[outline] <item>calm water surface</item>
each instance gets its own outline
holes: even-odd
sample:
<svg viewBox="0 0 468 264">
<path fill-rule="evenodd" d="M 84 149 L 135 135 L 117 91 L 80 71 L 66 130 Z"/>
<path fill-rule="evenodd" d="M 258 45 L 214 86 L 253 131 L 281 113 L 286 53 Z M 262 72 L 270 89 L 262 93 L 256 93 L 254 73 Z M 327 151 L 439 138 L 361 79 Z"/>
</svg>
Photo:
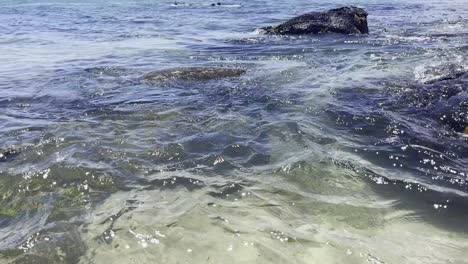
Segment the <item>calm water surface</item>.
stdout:
<svg viewBox="0 0 468 264">
<path fill-rule="evenodd" d="M 0 247 L 0 263 L 428 263 L 468 263 L 468 114 L 467 73 L 456 79 L 424 84 L 437 76 L 437 66 L 451 64 L 468 70 L 468 4 L 467 0 L 363 1 L 227 1 L 214 8 L 209 1 L 194 1 L 176 5 L 171 1 L 128 1 L 0 0 Z M 329 9 L 345 5 L 359 5 L 367 10 L 370 35 L 346 36 L 331 34 L 294 37 L 262 36 L 257 29 L 309 11 Z M 184 66 L 220 66 L 246 69 L 248 73 L 238 78 L 153 85 L 139 83 L 138 78 L 151 71 Z"/>
</svg>

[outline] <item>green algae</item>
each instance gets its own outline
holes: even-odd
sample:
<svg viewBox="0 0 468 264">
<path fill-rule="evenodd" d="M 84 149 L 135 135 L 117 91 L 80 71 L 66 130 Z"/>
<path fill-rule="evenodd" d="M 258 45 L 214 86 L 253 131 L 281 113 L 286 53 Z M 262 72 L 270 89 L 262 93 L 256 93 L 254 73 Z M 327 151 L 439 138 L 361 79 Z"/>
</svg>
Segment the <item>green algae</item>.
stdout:
<svg viewBox="0 0 468 264">
<path fill-rule="evenodd" d="M 142 77 L 142 82 L 152 84 L 158 84 L 171 81 L 206 81 L 226 78 L 230 78 L 239 77 L 247 72 L 246 70 L 237 68 L 213 67 L 178 67 L 180 68 L 167 69 L 148 73 Z"/>
<path fill-rule="evenodd" d="M 48 214 L 45 223 L 54 223 L 53 227 L 62 222 L 64 226 L 61 230 L 41 230 L 33 248 L 26 250 L 18 248 L 3 249 L 0 253 L 1 258 L 10 259 L 9 263 L 74 263 L 84 252 L 83 248 L 75 249 L 76 242 L 81 243 L 78 230 L 73 234 L 69 234 L 74 222 L 69 220 L 74 217 L 78 217 L 91 207 L 119 188 L 113 177 L 99 170 L 83 167 L 74 167 L 63 164 L 55 164 L 47 169 L 26 175 L 9 175 L 5 173 L 0 174 L 0 217 L 13 218 L 41 208 L 49 204 Z M 49 237 L 46 241 L 44 237 Z"/>
<path fill-rule="evenodd" d="M 0 250 L 0 256 L 4 258 L 15 258 L 25 253 L 24 252 L 24 251 L 20 249 L 14 248 L 10 249 L 8 249 Z"/>
<path fill-rule="evenodd" d="M 67 220 L 80 213 L 84 206 L 88 204 L 89 195 L 88 195 L 81 191 L 76 188 L 71 188 L 65 190 L 61 196 L 54 202 L 53 208 L 47 219 L 47 222 L 51 222 Z"/>
<path fill-rule="evenodd" d="M 79 167 L 70 167 L 54 165 L 47 169 L 27 176 L 21 175 L 0 175 L 0 215 L 11 217 L 17 216 L 24 212 L 37 209 L 42 205 L 41 201 L 50 195 L 58 197 L 54 203 L 51 219 L 59 218 L 58 208 L 70 208 L 75 209 L 84 205 L 85 201 L 90 202 L 100 200 L 102 195 L 107 195 L 117 190 L 117 187 L 112 177 L 94 169 Z"/>
<path fill-rule="evenodd" d="M 25 211 L 37 209 L 41 205 L 39 198 L 30 196 L 26 193 L 22 187 L 21 181 L 17 180 L 12 177 L 0 175 L 0 216 L 14 217 L 20 214 Z"/>
</svg>

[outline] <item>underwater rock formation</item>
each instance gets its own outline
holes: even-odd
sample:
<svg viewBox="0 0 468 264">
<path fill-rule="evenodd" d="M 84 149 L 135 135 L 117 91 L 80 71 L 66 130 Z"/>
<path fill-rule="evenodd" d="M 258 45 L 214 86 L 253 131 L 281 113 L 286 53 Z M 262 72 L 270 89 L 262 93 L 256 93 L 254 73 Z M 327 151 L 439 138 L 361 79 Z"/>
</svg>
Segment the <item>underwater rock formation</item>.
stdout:
<svg viewBox="0 0 468 264">
<path fill-rule="evenodd" d="M 85 69 L 85 71 L 91 74 L 97 75 L 100 76 L 119 77 L 123 75 L 127 74 L 131 71 L 127 69 L 122 67 L 114 66 L 100 66 L 98 67 L 89 68 Z"/>
<path fill-rule="evenodd" d="M 235 68 L 215 67 L 180 67 L 152 72 L 147 74 L 142 77 L 142 82 L 147 83 L 162 83 L 170 81 L 206 81 L 210 80 L 227 78 L 238 77 L 246 73 L 246 70 L 242 69 Z"/>
<path fill-rule="evenodd" d="M 19 151 L 14 149 L 8 149 L 6 150 L 0 150 L 0 162 L 5 162 L 19 155 Z"/>
</svg>

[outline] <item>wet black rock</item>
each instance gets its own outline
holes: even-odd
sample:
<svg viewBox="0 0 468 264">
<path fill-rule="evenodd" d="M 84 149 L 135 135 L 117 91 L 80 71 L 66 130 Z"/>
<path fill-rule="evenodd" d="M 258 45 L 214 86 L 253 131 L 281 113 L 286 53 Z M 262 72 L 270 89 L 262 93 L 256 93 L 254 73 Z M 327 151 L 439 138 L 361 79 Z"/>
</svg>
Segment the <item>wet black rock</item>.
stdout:
<svg viewBox="0 0 468 264">
<path fill-rule="evenodd" d="M 173 81 L 206 81 L 218 79 L 238 77 L 246 73 L 246 70 L 237 68 L 213 67 L 180 67 L 152 72 L 147 74 L 142 77 L 142 82 L 146 83 L 157 84 Z"/>
<path fill-rule="evenodd" d="M 268 34 L 287 35 L 316 34 L 319 33 L 330 33 L 328 32 L 346 34 L 367 34 L 369 31 L 367 21 L 367 12 L 363 9 L 351 6 L 352 7 L 343 7 L 323 12 L 311 12 L 291 19 L 285 22 L 272 27 L 263 28 Z"/>
</svg>

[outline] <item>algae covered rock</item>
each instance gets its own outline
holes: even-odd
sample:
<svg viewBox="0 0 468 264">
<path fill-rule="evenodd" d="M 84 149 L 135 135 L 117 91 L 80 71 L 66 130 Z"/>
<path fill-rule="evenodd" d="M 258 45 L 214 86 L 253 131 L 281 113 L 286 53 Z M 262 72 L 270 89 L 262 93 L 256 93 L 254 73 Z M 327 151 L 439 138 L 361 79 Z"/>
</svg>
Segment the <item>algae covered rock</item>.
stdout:
<svg viewBox="0 0 468 264">
<path fill-rule="evenodd" d="M 12 264 L 32 264 L 71 263 L 79 263 L 81 256 L 86 252 L 86 246 L 81 239 L 81 233 L 82 231 L 79 224 L 66 223 L 57 223 L 57 224 L 44 229 L 39 232 L 34 233 L 28 238 L 26 242 L 15 248 L 5 249 L 0 249 L 0 257 Z"/>
<path fill-rule="evenodd" d="M 238 77 L 246 73 L 246 70 L 238 68 L 214 67 L 178 67 L 180 68 L 175 68 L 151 72 L 147 74 L 142 77 L 142 82 L 147 83 L 157 84 L 162 83 L 173 81 L 206 81 L 218 79 Z"/>
<path fill-rule="evenodd" d="M 352 7 L 343 7 L 323 12 L 311 12 L 291 19 L 276 26 L 263 28 L 268 34 L 287 35 L 315 34 L 320 33 L 329 33 L 327 32 L 346 34 L 367 34 L 369 31 L 367 21 L 367 12 L 363 9 L 351 6 Z"/>
<path fill-rule="evenodd" d="M 109 194 L 117 190 L 117 187 L 113 177 L 101 171 L 90 168 L 78 167 L 71 167 L 60 165 L 53 165 L 47 169 L 38 171 L 25 177 L 21 175 L 11 175 L 4 172 L 0 174 L 0 217 L 16 217 L 42 207 L 46 201 L 53 204 L 53 208 L 49 220 L 63 219 L 73 215 L 88 205 L 101 200 Z M 53 193 L 53 199 L 50 198 Z"/>
<path fill-rule="evenodd" d="M 98 67 L 89 68 L 85 69 L 85 71 L 91 74 L 97 75 L 100 76 L 119 77 L 123 75 L 129 74 L 131 71 L 128 69 L 122 67 L 114 66 L 100 66 Z"/>
</svg>

